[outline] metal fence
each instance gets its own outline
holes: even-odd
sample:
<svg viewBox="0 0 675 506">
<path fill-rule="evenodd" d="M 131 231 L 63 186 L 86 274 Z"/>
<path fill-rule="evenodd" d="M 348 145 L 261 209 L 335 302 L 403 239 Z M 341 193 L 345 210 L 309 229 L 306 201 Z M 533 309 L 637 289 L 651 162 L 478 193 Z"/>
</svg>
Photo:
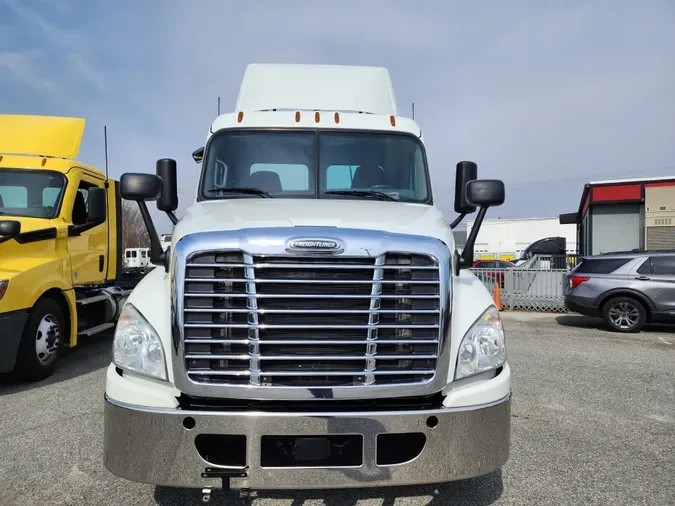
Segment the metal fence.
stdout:
<svg viewBox="0 0 675 506">
<path fill-rule="evenodd" d="M 493 296 L 497 285 L 499 283 L 502 308 L 508 310 L 527 310 L 549 312 L 568 312 L 564 304 L 564 295 L 566 276 L 573 267 L 574 263 L 569 263 L 563 268 L 549 268 L 553 264 L 561 265 L 546 257 L 529 260 L 524 264 L 515 268 L 505 269 L 490 268 L 470 269 L 481 280 Z"/>
</svg>

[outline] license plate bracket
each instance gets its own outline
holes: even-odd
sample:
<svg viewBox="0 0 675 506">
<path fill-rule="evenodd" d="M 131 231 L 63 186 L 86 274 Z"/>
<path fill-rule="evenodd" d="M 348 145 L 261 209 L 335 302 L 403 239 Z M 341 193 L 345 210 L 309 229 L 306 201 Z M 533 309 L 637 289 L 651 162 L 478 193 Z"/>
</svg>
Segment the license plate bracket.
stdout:
<svg viewBox="0 0 675 506">
<path fill-rule="evenodd" d="M 261 467 L 357 467 L 362 465 L 363 435 L 346 434 L 342 435 L 280 436 L 261 436 Z"/>
</svg>

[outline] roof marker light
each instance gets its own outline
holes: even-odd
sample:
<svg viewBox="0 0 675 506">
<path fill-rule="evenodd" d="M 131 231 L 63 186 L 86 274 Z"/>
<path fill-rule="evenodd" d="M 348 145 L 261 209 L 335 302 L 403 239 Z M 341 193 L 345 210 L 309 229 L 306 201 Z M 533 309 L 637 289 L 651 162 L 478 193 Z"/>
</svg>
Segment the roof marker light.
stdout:
<svg viewBox="0 0 675 506">
<path fill-rule="evenodd" d="M 392 126 L 396 126 L 396 122 L 395 117 L 396 116 L 392 115 L 390 117 L 390 122 Z"/>
<path fill-rule="evenodd" d="M 320 119 L 320 114 L 317 110 L 315 113 L 315 122 L 318 123 L 319 123 Z"/>
<path fill-rule="evenodd" d="M 242 122 L 244 114 L 243 111 L 240 111 L 238 114 L 237 122 L 238 121 L 240 123 Z"/>
<path fill-rule="evenodd" d="M 334 115 L 334 121 L 337 125 L 340 121 L 340 117 L 338 112 L 335 112 Z"/>
<path fill-rule="evenodd" d="M 295 119 L 296 123 L 300 121 L 300 112 L 298 111 L 296 111 L 295 115 Z"/>
<path fill-rule="evenodd" d="M 3 157 L 3 155 L 0 155 L 0 163 L 2 161 Z"/>
<path fill-rule="evenodd" d="M 41 162 L 41 165 L 44 166 L 45 166 L 47 159 L 45 158 L 43 158 Z"/>
</svg>

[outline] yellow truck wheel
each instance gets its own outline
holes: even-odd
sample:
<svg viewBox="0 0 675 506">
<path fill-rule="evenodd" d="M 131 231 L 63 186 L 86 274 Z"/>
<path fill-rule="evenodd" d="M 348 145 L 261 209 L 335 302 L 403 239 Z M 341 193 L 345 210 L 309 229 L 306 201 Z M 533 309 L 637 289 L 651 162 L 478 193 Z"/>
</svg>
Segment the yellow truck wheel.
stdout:
<svg viewBox="0 0 675 506">
<path fill-rule="evenodd" d="M 53 373 L 59 354 L 64 336 L 68 334 L 65 324 L 65 319 L 60 305 L 53 298 L 47 297 L 39 300 L 31 310 L 23 332 L 16 362 L 15 373 L 23 379 L 29 381 L 37 381 L 45 378 Z"/>
</svg>

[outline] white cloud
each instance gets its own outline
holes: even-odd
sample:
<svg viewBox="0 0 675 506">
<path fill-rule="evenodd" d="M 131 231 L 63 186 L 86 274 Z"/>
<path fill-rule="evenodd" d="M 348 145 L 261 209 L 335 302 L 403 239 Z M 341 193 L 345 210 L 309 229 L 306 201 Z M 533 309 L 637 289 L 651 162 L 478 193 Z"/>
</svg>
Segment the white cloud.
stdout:
<svg viewBox="0 0 675 506">
<path fill-rule="evenodd" d="M 48 92 L 53 93 L 59 89 L 58 84 L 47 75 L 45 75 L 39 71 L 39 65 L 35 62 L 42 57 L 41 51 L 32 50 L 30 51 L 0 51 L 0 69 L 3 69 L 6 77 L 10 77 L 22 85 L 37 92 Z"/>
</svg>

